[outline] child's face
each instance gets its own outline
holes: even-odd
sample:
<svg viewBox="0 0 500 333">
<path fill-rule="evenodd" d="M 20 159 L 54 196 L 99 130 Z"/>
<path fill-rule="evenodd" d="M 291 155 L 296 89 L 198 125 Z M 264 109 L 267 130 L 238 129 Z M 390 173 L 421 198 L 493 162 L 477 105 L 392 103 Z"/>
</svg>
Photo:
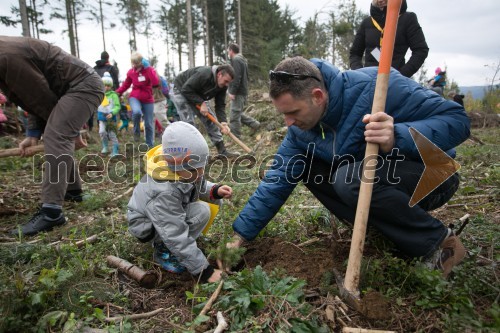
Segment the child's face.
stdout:
<svg viewBox="0 0 500 333">
<path fill-rule="evenodd" d="M 201 167 L 196 169 L 184 170 L 176 171 L 177 175 L 187 182 L 195 182 L 202 178 L 204 174 L 204 167 Z"/>
<path fill-rule="evenodd" d="M 105 91 L 107 91 L 112 90 L 112 86 L 106 85 L 105 86 Z"/>
</svg>

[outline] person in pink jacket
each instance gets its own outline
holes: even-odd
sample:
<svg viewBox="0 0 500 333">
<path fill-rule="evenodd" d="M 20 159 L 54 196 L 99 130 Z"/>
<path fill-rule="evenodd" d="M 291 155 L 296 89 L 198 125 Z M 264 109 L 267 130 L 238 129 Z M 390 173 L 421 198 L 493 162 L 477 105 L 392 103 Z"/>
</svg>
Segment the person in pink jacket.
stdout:
<svg viewBox="0 0 500 333">
<path fill-rule="evenodd" d="M 159 85 L 158 77 L 153 67 L 149 65 L 149 61 L 143 57 L 140 53 L 136 52 L 131 55 L 131 61 L 132 67 L 127 73 L 127 77 L 120 87 L 116 91 L 120 96 L 132 85 L 132 90 L 129 99 L 129 103 L 132 110 L 132 117 L 134 125 L 134 138 L 137 143 L 140 139 L 140 127 L 141 117 L 144 116 L 145 140 L 150 149 L 154 147 L 154 105 L 153 90 L 152 88 Z"/>
</svg>

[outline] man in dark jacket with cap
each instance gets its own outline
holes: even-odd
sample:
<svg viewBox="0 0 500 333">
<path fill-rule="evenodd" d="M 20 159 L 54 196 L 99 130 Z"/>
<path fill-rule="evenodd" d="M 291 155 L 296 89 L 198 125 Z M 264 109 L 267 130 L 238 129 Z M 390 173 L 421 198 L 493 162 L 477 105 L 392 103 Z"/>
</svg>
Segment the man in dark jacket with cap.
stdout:
<svg viewBox="0 0 500 333">
<path fill-rule="evenodd" d="M 113 90 L 115 90 L 119 87 L 118 70 L 115 66 L 111 65 L 109 61 L 109 54 L 105 51 L 104 50 L 101 54 L 101 59 L 96 61 L 96 66 L 94 66 L 94 70 L 98 73 L 100 77 L 103 77 L 105 72 L 109 72 L 113 81 Z"/>
<path fill-rule="evenodd" d="M 66 222 L 62 209 L 63 201 L 82 201 L 81 181 L 73 157 L 74 150 L 87 146 L 80 134 L 79 130 L 100 105 L 104 95 L 104 88 L 101 78 L 90 66 L 56 46 L 44 41 L 32 38 L 0 36 L 0 88 L 11 101 L 20 106 L 29 113 L 27 136 L 19 145 L 23 155 L 25 148 L 36 145 L 43 134 L 46 165 L 43 174 L 41 199 L 42 203 L 40 210 L 25 224 L 13 230 L 13 234 L 33 235 L 43 231 L 48 231 Z"/>
<path fill-rule="evenodd" d="M 118 71 L 117 67 L 110 64 L 109 60 L 109 56 L 108 52 L 104 51 L 101 54 L 101 59 L 96 61 L 95 60 L 96 65 L 94 69 L 101 78 L 103 77 L 105 72 L 107 72 L 110 74 L 113 81 L 113 90 L 116 90 L 119 86 Z M 94 124 L 94 115 L 92 115 L 87 123 L 89 131 L 92 131 Z"/>
<path fill-rule="evenodd" d="M 396 69 L 406 77 L 410 77 L 416 73 L 422 65 L 427 57 L 429 51 L 422 28 L 420 26 L 416 14 L 411 12 L 407 12 L 407 5 L 406 0 L 403 0 L 400 11 L 393 54 L 392 67 Z M 350 50 L 350 68 L 354 70 L 364 67 L 379 66 L 379 60 L 380 50 L 387 11 L 387 0 L 373 0 L 370 9 L 370 17 L 365 18 L 362 22 L 357 32 L 353 43 Z M 411 54 L 409 61 L 406 62 L 405 57 L 409 47 Z M 364 66 L 362 61 L 364 53 Z"/>
</svg>

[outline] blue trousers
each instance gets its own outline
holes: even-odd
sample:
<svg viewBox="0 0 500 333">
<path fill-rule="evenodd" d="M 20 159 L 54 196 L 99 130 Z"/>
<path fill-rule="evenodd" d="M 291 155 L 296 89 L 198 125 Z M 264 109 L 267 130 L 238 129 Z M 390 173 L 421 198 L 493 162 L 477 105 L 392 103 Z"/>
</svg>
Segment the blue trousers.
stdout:
<svg viewBox="0 0 500 333">
<path fill-rule="evenodd" d="M 144 117 L 145 141 L 149 148 L 154 147 L 154 103 L 144 103 L 140 102 L 137 98 L 129 98 L 129 103 L 132 110 L 132 116 L 134 127 L 133 125 L 134 137 L 136 138 L 140 137 L 140 126 L 141 118 Z"/>
<path fill-rule="evenodd" d="M 410 199 L 424 169 L 424 165 L 418 162 L 408 161 L 399 161 L 393 170 L 389 170 L 389 164 L 385 163 L 383 167 L 375 172 L 379 180 L 374 184 L 368 222 L 368 226 L 374 227 L 386 237 L 393 242 L 404 255 L 410 257 L 422 257 L 426 258 L 432 255 L 447 235 L 447 229 L 442 222 L 432 216 L 427 212 L 443 205 L 451 198 L 458 188 L 459 178 L 456 173 L 415 206 L 409 207 Z M 304 184 L 327 209 L 340 219 L 352 224 L 354 221 L 361 181 L 360 172 L 362 168 L 362 162 L 358 162 L 344 165 L 337 169 L 331 174 L 332 167 L 328 163 L 315 159 L 310 168 L 308 179 Z"/>
</svg>

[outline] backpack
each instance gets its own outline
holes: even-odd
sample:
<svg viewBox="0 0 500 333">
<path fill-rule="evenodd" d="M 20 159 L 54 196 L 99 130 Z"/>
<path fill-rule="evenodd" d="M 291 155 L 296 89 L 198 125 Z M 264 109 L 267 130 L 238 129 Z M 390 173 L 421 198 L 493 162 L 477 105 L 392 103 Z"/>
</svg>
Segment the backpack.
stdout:
<svg viewBox="0 0 500 333">
<path fill-rule="evenodd" d="M 442 87 L 446 86 L 446 72 L 440 72 L 438 75 L 439 79 L 434 82 L 433 87 Z"/>
<path fill-rule="evenodd" d="M 168 83 L 164 77 L 163 76 L 159 76 L 161 84 L 161 89 L 162 93 L 165 97 L 169 97 L 169 87 Z"/>
</svg>

